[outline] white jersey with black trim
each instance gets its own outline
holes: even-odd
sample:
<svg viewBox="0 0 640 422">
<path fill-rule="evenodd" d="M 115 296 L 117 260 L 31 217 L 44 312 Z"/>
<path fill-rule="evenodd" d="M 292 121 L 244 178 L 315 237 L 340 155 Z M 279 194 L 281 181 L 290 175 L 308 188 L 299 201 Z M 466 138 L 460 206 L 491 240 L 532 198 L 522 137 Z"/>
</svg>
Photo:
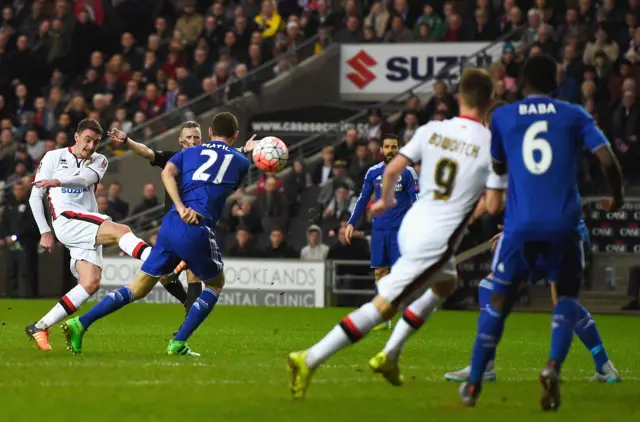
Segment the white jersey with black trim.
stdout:
<svg viewBox="0 0 640 422">
<path fill-rule="evenodd" d="M 425 220 L 448 222 L 462 221 L 471 211 L 487 186 L 498 184 L 503 179 L 492 171 L 491 144 L 491 133 L 483 124 L 476 120 L 463 117 L 457 117 L 443 121 L 433 121 L 419 127 L 409 143 L 400 150 L 401 154 L 414 163 L 420 163 L 420 194 L 417 202 L 426 213 Z"/>
<path fill-rule="evenodd" d="M 103 154 L 93 153 L 90 159 L 77 158 L 71 151 L 70 147 L 47 152 L 40 163 L 34 181 L 52 179 L 58 179 L 62 177 L 75 176 L 84 168 L 88 168 L 96 173 L 100 182 L 108 169 L 108 160 Z M 95 185 L 82 188 L 58 187 L 48 189 L 48 202 L 54 219 L 61 213 L 65 211 L 88 212 L 98 212 L 98 207 L 95 195 Z"/>
</svg>

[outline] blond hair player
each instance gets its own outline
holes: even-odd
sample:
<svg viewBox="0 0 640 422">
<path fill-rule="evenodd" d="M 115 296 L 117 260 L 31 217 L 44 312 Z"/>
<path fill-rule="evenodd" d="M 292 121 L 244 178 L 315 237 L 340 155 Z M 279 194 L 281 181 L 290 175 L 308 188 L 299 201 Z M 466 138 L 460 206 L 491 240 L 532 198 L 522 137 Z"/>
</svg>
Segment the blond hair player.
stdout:
<svg viewBox="0 0 640 422">
<path fill-rule="evenodd" d="M 379 214 L 395 206 L 394 189 L 399 176 L 410 164 L 421 162 L 420 183 L 420 196 L 404 217 L 398 235 L 401 256 L 392 267 L 390 273 L 381 279 L 378 285 L 378 295 L 370 302 L 348 315 L 319 342 L 307 350 L 290 353 L 288 362 L 292 377 L 291 392 L 294 398 L 304 397 L 313 373 L 322 363 L 339 350 L 361 339 L 380 323 L 391 318 L 401 308 L 406 306 L 402 319 L 395 328 L 391 339 L 401 336 L 405 341 L 445 299 L 454 290 L 457 279 L 454 255 L 468 220 L 485 188 L 485 182 L 490 174 L 491 154 L 491 133 L 482 125 L 482 117 L 490 105 L 494 84 L 486 70 L 468 67 L 463 73 L 460 83 L 460 116 L 441 122 L 433 121 L 419 128 L 411 140 L 387 166 L 383 176 L 381 198 L 372 206 L 372 212 Z M 397 341 L 396 354 L 382 352 L 369 362 L 374 370 L 381 373 L 394 384 L 402 383 L 396 360 L 403 341 Z"/>
</svg>

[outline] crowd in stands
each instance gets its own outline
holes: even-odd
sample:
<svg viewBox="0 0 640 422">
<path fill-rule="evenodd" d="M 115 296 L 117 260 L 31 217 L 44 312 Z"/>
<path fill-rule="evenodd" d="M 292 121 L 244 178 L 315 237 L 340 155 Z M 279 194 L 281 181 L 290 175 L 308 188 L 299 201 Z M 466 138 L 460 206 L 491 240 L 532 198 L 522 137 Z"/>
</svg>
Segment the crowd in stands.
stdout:
<svg viewBox="0 0 640 422">
<path fill-rule="evenodd" d="M 136 134 L 137 139 L 144 139 L 174 124 L 193 119 L 194 115 L 237 96 L 290 67 L 305 56 L 295 54 L 299 45 L 318 30 L 310 27 L 302 30 L 299 16 L 303 10 L 298 1 L 216 0 L 7 0 L 1 2 L 0 31 L 0 181 L 11 182 L 24 175 L 31 174 L 46 151 L 73 145 L 74 127 L 86 116 L 97 120 L 105 127 L 115 126 L 127 132 L 165 113 L 173 111 L 205 93 L 214 94 L 176 113 L 172 119 L 163 119 Z M 106 149 L 109 154 L 122 154 L 126 147 L 111 145 Z M 262 71 L 250 80 L 241 81 L 248 73 L 262 67 Z M 278 59 L 274 66 L 262 66 L 274 58 Z"/>
<path fill-rule="evenodd" d="M 204 82 L 214 80 L 214 87 L 225 83 L 240 68 L 252 69 L 314 33 L 320 34 L 314 49 L 319 52 L 330 42 L 376 42 L 492 40 L 526 22 L 526 28 L 514 33 L 504 45 L 502 57 L 491 66 L 496 88 L 495 99 L 510 102 L 519 98 L 519 74 L 525 58 L 542 53 L 553 55 L 558 61 L 559 98 L 584 105 L 608 136 L 629 177 L 640 174 L 640 148 L 637 143 L 640 120 L 640 107 L 637 102 L 640 53 L 640 0 L 525 1 L 521 0 L 431 1 L 416 3 L 405 0 L 386 1 L 324 0 L 300 1 L 256 1 L 176 2 L 164 2 L 148 33 L 118 31 L 119 45 L 103 51 L 96 49 L 110 33 L 105 27 L 112 18 L 120 29 L 119 8 L 129 2 L 83 1 L 72 3 L 60 0 L 51 12 L 45 8 L 52 2 L 34 1 L 33 11 L 16 10 L 17 0 L 2 16 L 14 14 L 15 40 L 7 57 L 20 63 L 21 52 L 36 60 L 44 60 L 52 74 L 45 79 L 35 71 L 27 81 L 22 73 L 3 76 L 0 109 L 3 114 L 0 154 L 4 179 L 17 180 L 30 172 L 44 152 L 71 143 L 73 123 L 89 114 L 125 129 L 176 106 L 180 95 L 186 96 L 185 101 L 203 91 Z M 353 207 L 368 166 L 381 160 L 380 143 L 386 133 L 394 133 L 403 144 L 409 140 L 418 126 L 430 120 L 441 120 L 458 114 L 455 87 L 440 79 L 434 83 L 434 95 L 425 102 L 417 95 L 409 97 L 400 116 L 384 116 L 379 109 L 372 109 L 364 130 L 348 129 L 340 146 L 326 148 L 318 165 L 307 169 L 303 160 L 294 160 L 292 173 L 283 180 L 264 174 L 251 196 L 240 189 L 231 200 L 223 226 L 230 232 L 246 231 L 249 236 L 272 236 L 274 229 L 286 233 L 290 218 L 298 213 L 298 197 L 309 186 L 319 186 L 319 221 L 332 221 L 323 238 L 340 240 L 340 229 Z M 35 49 L 38 31 L 29 36 L 28 27 L 41 13 L 50 18 L 37 21 L 52 23 L 71 22 L 66 34 L 70 45 L 83 44 L 69 70 L 79 76 L 71 81 L 56 65 L 65 61 L 48 60 L 56 54 L 39 55 Z M 117 186 L 110 186 L 99 203 L 117 219 L 158 206 L 154 185 L 146 186 L 141 204 L 131 211 L 127 204 L 115 205 Z M 584 181 L 592 181 L 594 164 L 585 157 Z M 95 30 L 95 44 L 79 42 L 91 32 L 83 28 L 88 25 Z M 99 3 L 113 13 L 97 13 Z M 147 228 L 154 221 L 141 222 Z M 252 61 L 259 52 L 262 59 Z"/>
</svg>

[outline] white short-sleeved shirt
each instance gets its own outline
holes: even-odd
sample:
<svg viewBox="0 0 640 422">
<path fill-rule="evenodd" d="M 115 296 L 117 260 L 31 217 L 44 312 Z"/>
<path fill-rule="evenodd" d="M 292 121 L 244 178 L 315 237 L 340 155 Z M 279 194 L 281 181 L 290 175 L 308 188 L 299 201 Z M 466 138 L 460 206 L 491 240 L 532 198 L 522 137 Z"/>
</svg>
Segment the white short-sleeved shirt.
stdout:
<svg viewBox="0 0 640 422">
<path fill-rule="evenodd" d="M 419 183 L 420 187 L 419 203 L 428 204 L 424 208 L 430 215 L 424 218 L 440 221 L 460 221 L 470 213 L 487 186 L 495 190 L 505 180 L 491 170 L 491 133 L 482 123 L 468 118 L 457 117 L 443 121 L 433 121 L 419 127 L 409 143 L 401 149 L 400 153 L 414 163 L 421 162 Z"/>
<path fill-rule="evenodd" d="M 96 173 L 100 182 L 108 167 L 108 159 L 102 154 L 94 153 L 89 160 L 78 158 L 71 152 L 71 148 L 64 148 L 47 152 L 44 156 L 36 173 L 35 180 L 57 179 L 63 176 L 75 176 L 84 168 L 88 168 Z M 49 206 L 54 217 L 65 211 L 88 212 L 97 212 L 98 208 L 95 193 L 95 185 L 84 188 L 54 187 L 49 189 Z"/>
</svg>

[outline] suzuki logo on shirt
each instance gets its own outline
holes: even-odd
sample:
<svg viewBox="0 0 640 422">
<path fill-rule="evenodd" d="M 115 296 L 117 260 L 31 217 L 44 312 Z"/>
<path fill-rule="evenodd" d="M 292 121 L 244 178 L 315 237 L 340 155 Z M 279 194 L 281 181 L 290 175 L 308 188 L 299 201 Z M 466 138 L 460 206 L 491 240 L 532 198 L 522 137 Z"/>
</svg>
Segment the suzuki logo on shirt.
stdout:
<svg viewBox="0 0 640 422">
<path fill-rule="evenodd" d="M 88 192 L 92 189 L 89 187 L 85 187 L 87 188 L 79 189 L 67 188 L 63 188 L 61 189 L 61 193 L 68 194 L 78 194 L 86 192 Z"/>
</svg>

